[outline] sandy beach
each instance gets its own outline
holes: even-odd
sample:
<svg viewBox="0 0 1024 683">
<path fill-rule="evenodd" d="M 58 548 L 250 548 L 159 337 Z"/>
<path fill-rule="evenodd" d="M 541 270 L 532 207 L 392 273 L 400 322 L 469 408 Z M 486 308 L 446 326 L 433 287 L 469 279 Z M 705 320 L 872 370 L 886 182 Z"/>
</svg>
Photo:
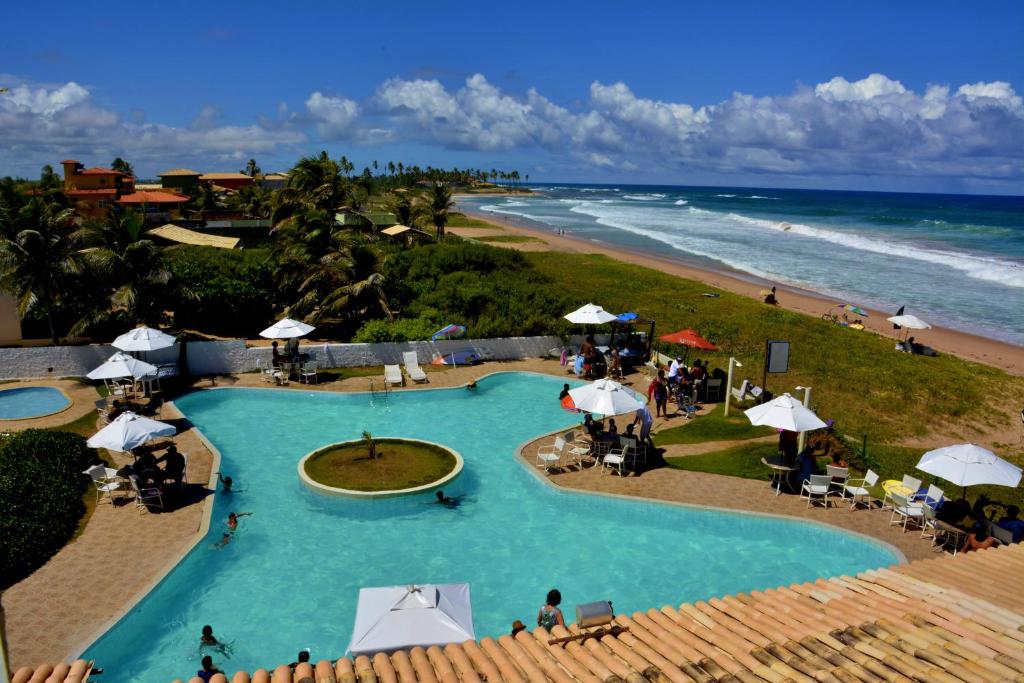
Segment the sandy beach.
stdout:
<svg viewBox="0 0 1024 683">
<path fill-rule="evenodd" d="M 697 281 L 727 291 L 760 300 L 760 290 L 773 284 L 697 267 L 668 258 L 663 258 L 618 247 L 613 248 L 569 235 L 561 235 L 509 217 L 500 217 L 459 205 L 456 209 L 495 226 L 495 230 L 542 240 L 547 246 L 532 241 L 521 243 L 498 243 L 498 245 L 525 250 L 547 249 L 566 252 L 599 253 L 621 261 L 659 270 L 679 277 Z M 1015 375 L 1024 375 L 1024 348 L 1018 346 L 952 329 L 934 327 L 930 329 L 911 332 L 919 342 L 932 347 L 938 351 L 999 368 Z M 835 304 L 835 300 L 806 290 L 777 285 L 779 305 L 789 310 L 809 315 L 817 318 Z M 893 313 L 867 309 L 869 317 L 863 320 L 867 330 L 895 339 L 897 333 L 902 340 L 903 331 L 894 331 L 886 318 Z M 449 228 L 450 232 L 468 237 L 483 235 L 480 228 Z"/>
</svg>

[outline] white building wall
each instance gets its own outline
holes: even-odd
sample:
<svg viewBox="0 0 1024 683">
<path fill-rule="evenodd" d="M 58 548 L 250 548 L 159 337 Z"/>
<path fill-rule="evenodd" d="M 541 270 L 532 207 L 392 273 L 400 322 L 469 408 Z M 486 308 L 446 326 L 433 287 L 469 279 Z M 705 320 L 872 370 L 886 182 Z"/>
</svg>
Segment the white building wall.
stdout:
<svg viewBox="0 0 1024 683">
<path fill-rule="evenodd" d="M 400 363 L 403 352 L 415 350 L 421 364 L 429 363 L 436 353 L 445 353 L 472 348 L 485 352 L 494 360 L 511 360 L 540 357 L 563 344 L 556 336 L 453 341 L 364 344 L 300 344 L 300 350 L 318 361 L 322 367 L 356 367 Z M 117 350 L 108 345 L 0 348 L 0 379 L 84 376 Z M 244 340 L 188 342 L 185 351 L 190 373 L 194 375 L 237 373 L 255 369 L 257 358 L 269 363 L 272 349 L 268 346 L 247 347 Z M 149 353 L 144 359 L 150 362 L 178 361 L 182 349 L 177 345 L 173 348 Z"/>
</svg>

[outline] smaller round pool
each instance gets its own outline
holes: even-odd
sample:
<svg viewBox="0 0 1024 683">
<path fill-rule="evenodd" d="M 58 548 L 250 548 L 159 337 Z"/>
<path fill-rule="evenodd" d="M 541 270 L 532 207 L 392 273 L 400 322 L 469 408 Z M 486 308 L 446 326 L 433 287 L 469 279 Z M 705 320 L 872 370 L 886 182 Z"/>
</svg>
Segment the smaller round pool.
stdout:
<svg viewBox="0 0 1024 683">
<path fill-rule="evenodd" d="M 4 390 L 0 389 L 0 420 L 20 419 L 45 416 L 62 411 L 70 405 L 71 401 L 61 390 L 51 387 L 25 387 Z"/>
</svg>

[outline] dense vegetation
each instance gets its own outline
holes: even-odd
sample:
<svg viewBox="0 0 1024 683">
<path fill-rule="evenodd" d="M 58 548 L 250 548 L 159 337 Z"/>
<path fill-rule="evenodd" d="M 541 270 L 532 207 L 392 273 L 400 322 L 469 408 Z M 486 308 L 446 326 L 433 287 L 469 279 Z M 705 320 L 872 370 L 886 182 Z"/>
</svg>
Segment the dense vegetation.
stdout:
<svg viewBox="0 0 1024 683">
<path fill-rule="evenodd" d="M 96 452 L 86 446 L 84 437 L 72 433 L 33 429 L 19 432 L 0 441 L 0 590 L 5 589 L 30 574 L 44 563 L 70 539 L 85 508 L 82 498 L 89 481 L 81 473 L 96 461 Z"/>
</svg>

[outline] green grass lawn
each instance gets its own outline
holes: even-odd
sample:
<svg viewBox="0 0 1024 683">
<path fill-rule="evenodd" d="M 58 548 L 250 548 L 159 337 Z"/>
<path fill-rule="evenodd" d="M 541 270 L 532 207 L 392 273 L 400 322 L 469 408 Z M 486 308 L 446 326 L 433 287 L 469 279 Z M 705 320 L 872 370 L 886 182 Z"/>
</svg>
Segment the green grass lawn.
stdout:
<svg viewBox="0 0 1024 683">
<path fill-rule="evenodd" d="M 425 444 L 380 440 L 376 441 L 376 458 L 370 459 L 366 445 L 362 443 L 350 444 L 321 452 L 307 460 L 305 466 L 306 473 L 314 480 L 325 485 L 361 491 L 381 491 L 408 488 L 428 484 L 439 479 L 453 469 L 456 463 L 454 456 L 447 450 Z"/>
<path fill-rule="evenodd" d="M 674 469 L 705 472 L 716 474 L 753 479 L 769 479 L 769 470 L 759 461 L 763 457 L 778 455 L 778 447 L 776 443 L 755 443 L 747 445 L 743 445 L 700 455 L 666 458 L 667 466 Z"/>
<path fill-rule="evenodd" d="M 767 388 L 776 394 L 795 391 L 796 385 L 813 386 L 813 407 L 822 419 L 835 419 L 838 431 L 857 441 L 866 433 L 871 443 L 896 443 L 940 429 L 953 443 L 971 425 L 983 427 L 1007 424 L 1016 405 L 1009 397 L 1024 395 L 1024 378 L 1010 376 L 1000 370 L 946 355 L 935 358 L 893 352 L 893 341 L 873 334 L 856 332 L 698 283 L 597 255 L 529 251 L 522 254 L 561 291 L 579 292 L 579 304 L 594 300 L 608 310 L 630 310 L 657 321 L 657 335 L 689 326 L 718 344 L 723 351 L 690 353 L 690 359 L 701 358 L 718 367 L 725 367 L 731 354 L 743 363 L 735 384 L 745 377 L 761 383 L 765 339 L 791 341 L 790 368 L 787 374 L 769 376 Z M 673 356 L 681 348 L 662 344 L 662 349 Z M 702 292 L 719 292 L 720 298 L 703 297 Z"/>
<path fill-rule="evenodd" d="M 749 420 L 744 416 L 742 410 L 732 406 L 728 417 L 724 417 L 724 403 L 714 407 L 709 413 L 701 415 L 676 427 L 664 429 L 653 435 L 654 442 L 658 447 L 673 444 L 688 444 L 739 439 L 748 439 L 766 436 L 776 433 L 774 429 L 766 427 L 756 427 L 751 425 Z"/>
<path fill-rule="evenodd" d="M 464 228 L 481 228 L 494 229 L 495 225 L 479 219 L 457 212 L 449 212 L 447 227 Z"/>
</svg>

